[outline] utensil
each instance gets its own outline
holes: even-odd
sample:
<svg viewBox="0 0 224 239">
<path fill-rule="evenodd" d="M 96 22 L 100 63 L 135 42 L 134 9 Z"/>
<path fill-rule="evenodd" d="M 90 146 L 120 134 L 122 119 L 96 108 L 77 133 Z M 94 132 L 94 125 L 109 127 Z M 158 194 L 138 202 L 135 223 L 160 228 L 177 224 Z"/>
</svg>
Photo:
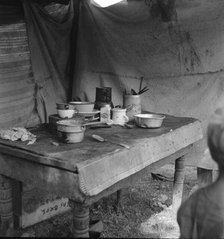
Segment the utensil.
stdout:
<svg viewBox="0 0 224 239">
<path fill-rule="evenodd" d="M 131 89 L 132 96 L 133 95 L 137 95 L 137 92 L 133 89 Z"/>
<path fill-rule="evenodd" d="M 142 82 L 144 78 L 143 75 L 140 79 L 140 81 L 139 92 L 141 91 L 142 83 Z M 138 94 L 139 94 L 140 93 L 138 93 Z"/>
<path fill-rule="evenodd" d="M 142 86 L 142 82 L 144 78 L 143 75 L 140 80 L 139 92 L 136 94 L 141 94 L 149 90 L 149 88 L 145 87 L 143 89 L 141 88 Z"/>
<path fill-rule="evenodd" d="M 65 128 L 71 130 L 69 129 L 74 129 L 74 127 L 89 126 L 95 125 L 93 126 L 100 125 L 110 125 L 110 127 L 113 123 L 112 119 L 110 122 L 90 121 L 92 120 L 84 120 L 81 118 L 75 119 L 75 118 L 73 119 L 68 119 L 57 121 L 57 126 L 61 129 L 60 127 Z"/>
<path fill-rule="evenodd" d="M 89 129 L 93 129 L 106 128 L 110 128 L 113 126 L 109 125 L 94 125 L 89 127 L 91 128 Z"/>
<path fill-rule="evenodd" d="M 145 87 L 140 91 L 139 90 L 138 94 L 141 94 L 149 90 L 149 88 Z"/>
<path fill-rule="evenodd" d="M 126 123 L 124 126 L 129 129 L 132 129 L 136 126 L 134 124 L 130 124 Z"/>
<path fill-rule="evenodd" d="M 150 89 L 146 89 L 146 90 L 140 92 L 139 94 L 143 94 L 145 92 L 149 90 Z"/>
<path fill-rule="evenodd" d="M 112 121 L 108 122 L 102 122 L 98 121 L 94 122 L 88 122 L 88 120 L 85 124 L 84 122 L 83 125 L 88 126 L 100 126 L 101 125 L 110 126 L 114 123 Z"/>
<path fill-rule="evenodd" d="M 110 141 L 98 135 L 94 134 L 93 133 L 92 138 L 93 138 L 99 141 L 100 142 L 109 142 L 115 144 L 116 144 L 125 148 L 129 149 L 131 147 L 129 145 L 117 142 Z"/>
</svg>

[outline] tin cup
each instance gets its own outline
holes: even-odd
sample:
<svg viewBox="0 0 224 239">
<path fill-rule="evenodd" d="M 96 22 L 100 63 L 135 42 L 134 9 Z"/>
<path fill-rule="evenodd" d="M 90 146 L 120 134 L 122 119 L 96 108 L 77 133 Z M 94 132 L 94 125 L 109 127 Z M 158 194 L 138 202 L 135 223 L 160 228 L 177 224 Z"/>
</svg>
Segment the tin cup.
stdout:
<svg viewBox="0 0 224 239">
<path fill-rule="evenodd" d="M 126 114 L 126 109 L 118 108 L 113 108 L 112 111 L 112 118 L 113 124 L 118 125 L 123 125 L 128 122 L 129 119 L 127 115 Z"/>
</svg>

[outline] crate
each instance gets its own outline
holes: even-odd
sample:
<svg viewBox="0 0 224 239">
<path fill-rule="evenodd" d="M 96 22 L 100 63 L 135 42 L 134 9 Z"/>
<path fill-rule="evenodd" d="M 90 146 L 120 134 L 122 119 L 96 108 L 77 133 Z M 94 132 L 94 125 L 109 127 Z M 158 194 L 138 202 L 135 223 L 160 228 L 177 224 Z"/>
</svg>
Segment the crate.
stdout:
<svg viewBox="0 0 224 239">
<path fill-rule="evenodd" d="M 13 207 L 15 223 L 15 228 L 25 228 L 27 227 L 51 218 L 57 215 L 64 213 L 69 212 L 71 209 L 68 203 L 68 198 L 59 197 L 50 193 L 46 194 L 42 194 L 34 188 L 32 188 L 28 185 L 23 185 L 23 189 L 19 183 L 14 183 L 13 190 Z"/>
</svg>

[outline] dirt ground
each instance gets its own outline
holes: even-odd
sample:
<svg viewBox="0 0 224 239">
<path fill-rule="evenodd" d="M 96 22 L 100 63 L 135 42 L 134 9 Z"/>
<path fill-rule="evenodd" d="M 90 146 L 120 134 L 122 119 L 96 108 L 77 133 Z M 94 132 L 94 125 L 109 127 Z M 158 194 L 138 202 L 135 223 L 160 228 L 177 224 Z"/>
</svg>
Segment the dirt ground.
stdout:
<svg viewBox="0 0 224 239">
<path fill-rule="evenodd" d="M 176 213 L 169 209 L 172 201 L 172 193 L 174 165 L 167 165 L 152 173 L 164 175 L 164 180 L 156 179 L 152 177 L 151 172 L 144 174 L 136 183 L 133 187 L 123 189 L 122 203 L 117 210 L 117 205 L 116 194 L 113 194 L 108 197 L 102 199 L 90 207 L 90 216 L 91 220 L 101 220 L 103 223 L 103 230 L 99 238 L 156 238 L 178 238 L 179 235 L 178 226 L 176 222 Z M 69 212 L 65 214 L 60 215 L 25 229 L 21 230 L 22 236 L 25 237 L 72 237 L 71 228 L 72 214 Z M 196 168 L 187 167 L 185 171 L 185 178 L 183 199 L 185 199 L 189 194 L 191 190 L 196 184 Z M 169 222 L 166 225 L 162 222 Z"/>
</svg>

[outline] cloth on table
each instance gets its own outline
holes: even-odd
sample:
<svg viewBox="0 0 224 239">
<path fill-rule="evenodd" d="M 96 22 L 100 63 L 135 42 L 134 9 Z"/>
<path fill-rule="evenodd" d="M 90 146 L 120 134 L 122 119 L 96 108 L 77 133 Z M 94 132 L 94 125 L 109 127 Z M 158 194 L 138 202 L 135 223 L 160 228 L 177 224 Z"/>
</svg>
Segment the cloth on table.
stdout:
<svg viewBox="0 0 224 239">
<path fill-rule="evenodd" d="M 27 145 L 35 143 L 36 139 L 36 136 L 30 132 L 26 129 L 21 127 L 15 127 L 11 129 L 1 129 L 0 132 L 0 138 L 13 141 L 19 140 L 19 139 L 24 142 L 24 141 L 28 141 Z"/>
</svg>

